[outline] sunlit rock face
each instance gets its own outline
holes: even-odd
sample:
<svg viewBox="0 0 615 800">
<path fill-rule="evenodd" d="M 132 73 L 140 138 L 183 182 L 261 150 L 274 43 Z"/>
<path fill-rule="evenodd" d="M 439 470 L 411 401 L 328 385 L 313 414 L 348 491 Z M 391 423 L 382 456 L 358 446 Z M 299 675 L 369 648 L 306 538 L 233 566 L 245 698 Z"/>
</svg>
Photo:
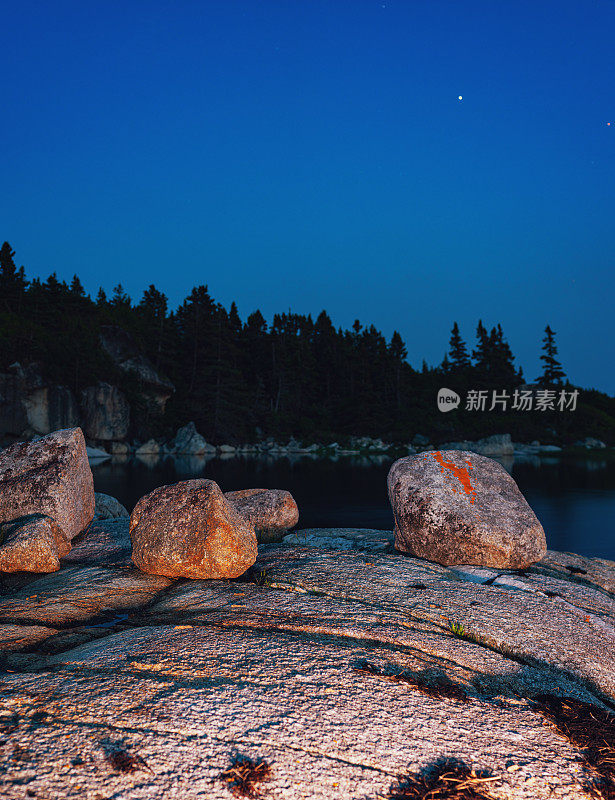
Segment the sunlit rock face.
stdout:
<svg viewBox="0 0 615 800">
<path fill-rule="evenodd" d="M 546 554 L 546 541 L 543 528 L 512 478 L 500 464 L 493 460 L 470 451 L 430 451 L 400 459 L 393 464 L 388 476 L 388 492 L 395 519 L 395 546 L 398 550 L 445 565 L 464 564 L 505 568 L 523 568 L 541 559 Z"/>
<path fill-rule="evenodd" d="M 139 500 L 131 515 L 130 528 L 133 549 L 132 560 L 143 572 L 170 577 L 203 578 L 232 578 L 240 576 L 255 562 L 257 555 L 257 541 L 254 529 L 225 498 L 217 484 L 212 480 L 196 479 L 160 487 Z"/>
<path fill-rule="evenodd" d="M 57 431 L 36 441 L 18 443 L 0 452 L 0 523 L 8 522 L 29 514 L 43 514 L 53 518 L 69 540 L 86 528 L 93 518 L 95 504 L 92 473 L 88 461 L 83 433 L 80 428 Z"/>
<path fill-rule="evenodd" d="M 33 514 L 0 526 L 0 572 L 40 572 L 45 573 L 57 571 L 60 567 L 60 558 L 68 554 L 71 548 L 70 543 L 58 523 L 50 517 L 39 514 Z"/>
<path fill-rule="evenodd" d="M 127 437 L 130 419 L 130 407 L 123 393 L 116 387 L 104 382 L 100 382 L 95 386 L 90 386 L 83 390 L 81 397 L 81 403 L 85 432 L 90 439 L 109 441 L 119 441 Z"/>
<path fill-rule="evenodd" d="M 299 512 L 296 502 L 289 491 L 278 489 L 246 489 L 236 491 L 226 492 L 224 496 L 249 523 L 254 526 L 257 533 L 263 531 L 283 531 L 292 528 L 299 522 Z"/>
</svg>

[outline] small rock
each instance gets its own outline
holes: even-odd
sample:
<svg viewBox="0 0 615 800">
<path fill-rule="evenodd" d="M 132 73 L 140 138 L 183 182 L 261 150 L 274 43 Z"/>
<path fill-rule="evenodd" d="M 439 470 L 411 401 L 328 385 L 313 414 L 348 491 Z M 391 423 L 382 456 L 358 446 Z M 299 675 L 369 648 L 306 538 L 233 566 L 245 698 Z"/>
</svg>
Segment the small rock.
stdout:
<svg viewBox="0 0 615 800">
<path fill-rule="evenodd" d="M 217 449 L 212 445 L 208 444 L 201 434 L 197 432 L 194 422 L 189 422 L 187 425 L 179 429 L 176 435 L 173 446 L 174 452 L 180 455 L 185 455 L 192 456 L 196 455 L 215 454 Z"/>
<path fill-rule="evenodd" d="M 225 497 L 235 508 L 255 529 L 257 533 L 264 531 L 283 531 L 292 528 L 298 523 L 299 513 L 297 504 L 289 491 L 278 489 L 246 489 L 224 493 Z"/>
<path fill-rule="evenodd" d="M 88 445 L 86 449 L 87 456 L 89 460 L 96 462 L 108 459 L 111 456 L 104 449 L 100 448 L 93 447 Z"/>
<path fill-rule="evenodd" d="M 47 573 L 57 571 L 60 567 L 60 558 L 68 554 L 71 548 L 69 541 L 56 521 L 47 515 L 34 514 L 0 525 L 0 533 L 2 540 L 0 547 L 0 572 L 26 572 Z"/>
<path fill-rule="evenodd" d="M 86 528 L 93 518 L 95 503 L 92 473 L 88 462 L 83 434 L 79 427 L 55 432 L 36 441 L 18 443 L 0 452 L 0 523 L 10 521 L 31 514 L 44 514 L 53 517 L 69 540 Z"/>
<path fill-rule="evenodd" d="M 541 559 L 546 553 L 546 542 L 543 528 L 512 478 L 500 464 L 493 460 L 467 451 L 432 451 L 398 460 L 392 465 L 388 478 L 388 492 L 395 519 L 395 548 L 447 566 L 462 564 L 503 568 L 523 568 Z"/>
<path fill-rule="evenodd" d="M 132 560 L 143 572 L 170 577 L 205 578 L 232 578 L 240 576 L 257 560 L 257 539 L 253 528 L 226 499 L 214 481 L 203 479 L 196 479 L 160 487 L 139 500 L 131 516 L 130 531 L 133 548 Z"/>
<path fill-rule="evenodd" d="M 129 517 L 130 515 L 126 508 L 115 498 L 109 495 L 102 493 L 95 493 L 95 511 L 94 518 L 99 520 L 112 519 L 123 517 Z"/>
<path fill-rule="evenodd" d="M 606 449 L 606 444 L 602 441 L 595 438 L 590 437 L 586 437 L 583 444 L 587 449 Z"/>
<path fill-rule="evenodd" d="M 159 455 L 161 449 L 159 444 L 152 438 L 142 445 L 136 450 L 136 456 L 144 456 Z"/>
<path fill-rule="evenodd" d="M 225 454 L 233 454 L 236 452 L 236 448 L 230 445 L 222 444 L 219 448 L 220 453 Z"/>
<path fill-rule="evenodd" d="M 127 443 L 123 442 L 111 442 L 109 447 L 111 455 L 127 455 L 129 452 L 129 447 Z"/>
<path fill-rule="evenodd" d="M 487 456 L 512 455 L 514 452 L 514 446 L 510 434 L 498 434 L 480 439 L 476 442 L 476 448 L 469 448 L 481 454 Z"/>
</svg>

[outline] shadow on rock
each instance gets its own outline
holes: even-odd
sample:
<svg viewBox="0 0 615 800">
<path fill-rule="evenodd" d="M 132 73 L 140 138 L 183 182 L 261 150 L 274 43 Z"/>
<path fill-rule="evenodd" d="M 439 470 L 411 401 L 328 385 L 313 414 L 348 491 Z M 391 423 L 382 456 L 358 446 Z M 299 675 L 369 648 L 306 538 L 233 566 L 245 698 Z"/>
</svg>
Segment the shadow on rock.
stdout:
<svg viewBox="0 0 615 800">
<path fill-rule="evenodd" d="M 268 779 L 271 775 L 271 768 L 268 763 L 260 759 L 254 760 L 246 756 L 235 753 L 232 757 L 231 765 L 228 769 L 221 773 L 220 778 L 227 783 L 229 789 L 235 797 L 256 798 L 260 795 L 260 784 Z"/>
<path fill-rule="evenodd" d="M 402 779 L 390 788 L 387 800 L 493 800 L 493 796 L 488 790 L 490 785 L 495 784 L 502 780 L 483 771 L 477 773 L 462 761 L 457 759 L 446 759 L 442 758 L 428 766 L 419 773 L 413 773 Z"/>
</svg>

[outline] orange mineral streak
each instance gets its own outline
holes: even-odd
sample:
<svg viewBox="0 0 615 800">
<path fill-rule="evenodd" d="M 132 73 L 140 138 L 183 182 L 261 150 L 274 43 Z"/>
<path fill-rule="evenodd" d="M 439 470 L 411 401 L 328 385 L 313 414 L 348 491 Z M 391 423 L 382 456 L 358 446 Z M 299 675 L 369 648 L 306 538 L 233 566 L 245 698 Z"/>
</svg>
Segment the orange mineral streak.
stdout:
<svg viewBox="0 0 615 800">
<path fill-rule="evenodd" d="M 471 483 L 468 469 L 464 467 L 457 467 L 453 462 L 445 460 L 440 451 L 435 451 L 433 454 L 434 459 L 440 464 L 442 473 L 446 475 L 445 470 L 447 470 L 458 479 L 469 498 L 469 502 L 473 504 L 476 498 L 476 492 Z M 470 470 L 472 467 L 471 463 L 466 461 Z"/>
</svg>

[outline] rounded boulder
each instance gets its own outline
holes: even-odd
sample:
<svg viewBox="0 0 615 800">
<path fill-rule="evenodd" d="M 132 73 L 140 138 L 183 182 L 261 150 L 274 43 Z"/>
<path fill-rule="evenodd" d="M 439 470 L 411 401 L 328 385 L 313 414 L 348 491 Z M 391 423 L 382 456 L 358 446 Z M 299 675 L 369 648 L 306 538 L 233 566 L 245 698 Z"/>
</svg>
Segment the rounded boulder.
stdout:
<svg viewBox="0 0 615 800">
<path fill-rule="evenodd" d="M 388 492 L 395 519 L 395 546 L 397 550 L 447 566 L 462 564 L 508 569 L 526 567 L 540 560 L 546 553 L 546 540 L 543 528 L 513 479 L 497 461 L 472 452 L 451 450 L 447 451 L 430 451 L 400 459 L 393 464 L 388 475 Z"/>
<path fill-rule="evenodd" d="M 163 576 L 202 579 L 237 578 L 255 563 L 257 555 L 257 539 L 253 528 L 226 499 L 216 483 L 206 479 L 194 479 L 160 487 L 140 499 L 132 512 L 130 522 L 130 534 L 132 542 L 132 561 L 144 572 Z"/>
</svg>

